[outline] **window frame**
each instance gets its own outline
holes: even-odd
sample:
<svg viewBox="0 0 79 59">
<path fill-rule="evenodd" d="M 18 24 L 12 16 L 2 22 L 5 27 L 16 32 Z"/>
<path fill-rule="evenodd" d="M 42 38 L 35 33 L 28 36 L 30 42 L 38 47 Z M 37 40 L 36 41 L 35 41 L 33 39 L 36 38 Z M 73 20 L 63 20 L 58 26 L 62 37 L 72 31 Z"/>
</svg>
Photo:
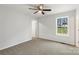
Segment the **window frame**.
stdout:
<svg viewBox="0 0 79 59">
<path fill-rule="evenodd" d="M 69 36 L 69 16 L 60 16 L 62 17 L 57 17 L 56 20 L 56 35 L 63 36 Z M 61 18 L 67 18 L 67 22 L 68 22 L 66 27 L 68 28 L 67 31 L 68 31 L 67 34 L 59 33 L 58 32 L 57 21 L 57 20 Z"/>
</svg>

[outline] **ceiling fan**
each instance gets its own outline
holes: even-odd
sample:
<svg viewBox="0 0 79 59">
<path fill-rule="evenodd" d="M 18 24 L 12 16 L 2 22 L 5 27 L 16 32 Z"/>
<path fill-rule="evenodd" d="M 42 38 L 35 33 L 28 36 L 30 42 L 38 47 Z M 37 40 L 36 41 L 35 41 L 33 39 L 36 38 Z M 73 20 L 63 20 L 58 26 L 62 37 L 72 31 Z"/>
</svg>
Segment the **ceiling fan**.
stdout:
<svg viewBox="0 0 79 59">
<path fill-rule="evenodd" d="M 44 11 L 53 11 L 50 9 L 46 9 L 44 8 L 44 4 L 40 4 L 38 5 L 34 8 L 28 8 L 32 10 L 37 10 L 32 14 L 36 14 L 36 13 L 40 12 L 44 15 L 45 14 Z"/>
</svg>

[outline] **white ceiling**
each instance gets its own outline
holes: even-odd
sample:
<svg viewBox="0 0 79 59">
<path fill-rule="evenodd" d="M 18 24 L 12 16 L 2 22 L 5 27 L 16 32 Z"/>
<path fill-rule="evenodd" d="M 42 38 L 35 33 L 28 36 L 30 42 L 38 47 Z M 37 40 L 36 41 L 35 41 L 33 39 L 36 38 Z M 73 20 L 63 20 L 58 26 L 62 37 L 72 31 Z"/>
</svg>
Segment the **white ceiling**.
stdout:
<svg viewBox="0 0 79 59">
<path fill-rule="evenodd" d="M 53 10 L 51 11 L 46 12 L 45 10 L 45 15 L 44 16 L 47 15 L 56 14 L 57 13 L 64 12 L 75 9 L 79 7 L 79 4 L 44 4 L 45 9 L 46 8 L 49 8 Z M 17 8 L 20 12 L 24 12 L 25 14 L 28 13 L 28 15 L 38 18 L 36 17 L 40 17 L 43 16 L 43 15 L 39 13 L 35 14 L 32 14 L 36 11 L 35 10 L 31 10 L 27 9 L 35 6 L 38 4 L 19 4 L 21 5 L 10 5 L 11 7 L 15 7 L 16 6 L 16 10 Z M 5 6 L 7 6 L 6 4 Z M 1 5 L 0 4 L 0 6 L 1 6 Z"/>
<path fill-rule="evenodd" d="M 72 10 L 79 6 L 78 4 L 48 4 L 50 5 L 46 5 L 51 8 L 53 13 L 58 13 L 67 11 Z"/>
<path fill-rule="evenodd" d="M 58 13 L 63 12 L 64 12 L 68 11 L 73 10 L 79 7 L 79 4 L 44 4 L 45 9 L 46 8 L 49 8 L 53 10 L 51 11 L 46 12 L 45 10 L 45 15 L 49 15 Z M 39 17 L 43 16 L 43 15 L 39 13 L 35 14 L 32 13 L 36 11 L 33 10 L 27 10 L 35 17 Z M 29 4 L 25 6 L 32 7 L 37 6 L 33 4 L 32 6 L 32 4 Z"/>
</svg>

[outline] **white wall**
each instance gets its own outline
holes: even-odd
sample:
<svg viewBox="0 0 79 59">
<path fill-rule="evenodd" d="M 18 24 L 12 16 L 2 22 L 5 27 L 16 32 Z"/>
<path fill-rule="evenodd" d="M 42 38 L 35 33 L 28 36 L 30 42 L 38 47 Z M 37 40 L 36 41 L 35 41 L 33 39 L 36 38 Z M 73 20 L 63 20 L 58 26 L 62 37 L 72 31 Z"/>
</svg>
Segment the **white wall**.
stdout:
<svg viewBox="0 0 79 59">
<path fill-rule="evenodd" d="M 76 10 L 76 46 L 78 46 L 79 48 L 79 7 L 77 7 Z"/>
<path fill-rule="evenodd" d="M 75 25 L 76 27 L 75 23 L 76 17 L 75 19 L 76 11 L 74 10 L 66 12 L 65 12 L 52 15 L 46 16 L 39 18 L 39 36 L 40 38 L 44 38 L 47 39 L 61 42 L 70 44 L 74 45 L 76 40 L 75 35 L 76 30 L 75 32 Z M 57 36 L 56 33 L 56 18 L 58 17 L 62 17 L 63 16 L 69 16 L 69 36 Z"/>
<path fill-rule="evenodd" d="M 16 9 L 16 5 L 12 6 L 13 5 L 0 5 L 0 50 L 6 48 L 11 47 L 9 46 L 13 46 L 17 44 L 31 40 L 32 40 L 32 21 L 33 17 L 32 19 L 27 12 L 25 15 L 25 13 L 22 9 L 21 11 L 20 9 L 20 5 L 17 6 L 18 8 L 19 6 L 19 10 L 17 7 Z"/>
</svg>

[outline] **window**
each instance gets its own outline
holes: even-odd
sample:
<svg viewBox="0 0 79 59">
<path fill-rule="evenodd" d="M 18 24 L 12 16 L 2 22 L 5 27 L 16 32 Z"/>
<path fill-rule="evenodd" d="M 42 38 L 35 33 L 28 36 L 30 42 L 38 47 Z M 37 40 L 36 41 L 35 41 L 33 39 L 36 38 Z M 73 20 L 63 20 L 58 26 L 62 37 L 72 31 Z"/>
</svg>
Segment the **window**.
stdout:
<svg viewBox="0 0 79 59">
<path fill-rule="evenodd" d="M 62 36 L 66 35 L 65 36 L 69 34 L 69 26 L 68 28 L 69 24 L 68 26 L 69 17 L 65 16 L 67 17 L 60 17 L 56 18 L 56 34 L 59 35 L 64 35 Z"/>
</svg>

